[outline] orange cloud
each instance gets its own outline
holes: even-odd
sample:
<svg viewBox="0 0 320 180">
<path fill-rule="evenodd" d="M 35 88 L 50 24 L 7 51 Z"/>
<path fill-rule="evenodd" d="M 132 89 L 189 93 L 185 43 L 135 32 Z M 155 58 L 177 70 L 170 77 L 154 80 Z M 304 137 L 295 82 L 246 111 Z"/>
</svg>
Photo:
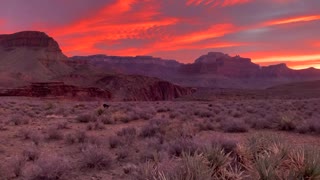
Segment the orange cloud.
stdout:
<svg viewBox="0 0 320 180">
<path fill-rule="evenodd" d="M 234 5 L 247 3 L 253 0 L 188 0 L 187 3 L 187 5 L 196 5 L 196 6 L 201 4 L 206 5 L 213 7 L 222 6 L 220 7 L 232 6 Z"/>
<path fill-rule="evenodd" d="M 160 49 L 158 49 L 154 46 L 147 48 L 129 48 L 121 50 L 111 51 L 112 54 L 117 55 L 128 55 L 132 56 L 139 55 L 146 55 L 156 51 L 173 51 L 182 49 L 185 50 L 197 50 L 206 49 L 223 48 L 241 46 L 246 45 L 245 43 L 229 42 L 221 42 L 219 43 L 211 43 L 197 44 L 181 45 L 173 47 L 168 46 L 168 47 Z"/>
<path fill-rule="evenodd" d="M 188 49 L 192 50 L 199 49 L 207 49 L 222 48 L 240 46 L 246 45 L 245 43 L 233 42 L 216 42 L 212 43 L 208 42 L 200 42 L 202 41 L 223 36 L 228 33 L 232 32 L 235 29 L 233 25 L 229 24 L 221 24 L 215 25 L 210 27 L 206 30 L 195 32 L 190 33 L 182 35 L 178 35 L 161 39 L 158 38 L 159 41 L 155 43 L 147 44 L 142 48 L 129 48 L 118 50 L 112 50 L 107 52 L 116 55 L 132 55 L 130 56 L 139 55 L 143 55 L 152 53 L 158 51 L 172 51 L 184 49 L 184 50 Z"/>
<path fill-rule="evenodd" d="M 313 15 L 311 16 L 307 16 L 295 17 L 283 19 L 278 20 L 274 20 L 264 23 L 264 25 L 270 26 L 275 25 L 279 25 L 293 23 L 302 22 L 306 22 L 311 21 L 320 20 L 320 15 Z"/>
<path fill-rule="evenodd" d="M 115 3 L 108 5 L 88 18 L 82 19 L 64 27 L 59 27 L 48 31 L 53 36 L 60 42 L 65 53 L 76 51 L 91 53 L 99 51 L 94 46 L 98 43 L 110 42 L 113 41 L 131 39 L 149 39 L 154 38 L 161 39 L 165 34 L 165 27 L 176 24 L 179 20 L 176 18 L 170 17 L 152 18 L 159 14 L 156 4 L 144 3 L 141 11 L 136 11 L 132 12 L 132 5 L 139 1 L 135 0 L 117 0 Z M 142 3 L 151 1 L 143 1 Z"/>
<path fill-rule="evenodd" d="M 219 25 L 214 25 L 209 28 L 209 29 L 202 31 L 194 32 L 183 35 L 172 37 L 170 40 L 166 41 L 159 42 L 151 46 L 155 49 L 166 50 L 176 50 L 181 48 L 189 44 L 205 40 L 224 36 L 226 34 L 233 32 L 235 28 L 232 24 L 217 24 Z"/>
<path fill-rule="evenodd" d="M 308 55 L 297 55 L 279 56 L 274 56 L 268 57 L 268 56 L 260 58 L 255 58 L 254 60 L 259 63 L 260 62 L 268 62 L 291 61 L 291 62 L 298 61 L 302 61 L 319 60 L 320 58 L 320 54 L 310 54 Z"/>
<path fill-rule="evenodd" d="M 78 33 L 84 33 L 88 32 L 105 28 L 105 27 L 111 23 L 107 23 L 107 22 L 115 19 L 117 20 L 120 15 L 126 12 L 130 11 L 132 4 L 136 2 L 136 0 L 118 0 L 114 3 L 106 6 L 92 16 L 81 20 L 72 24 L 68 25 L 65 27 L 61 27 L 57 29 L 55 29 L 52 33 L 57 36 L 61 36 L 66 35 Z"/>
</svg>

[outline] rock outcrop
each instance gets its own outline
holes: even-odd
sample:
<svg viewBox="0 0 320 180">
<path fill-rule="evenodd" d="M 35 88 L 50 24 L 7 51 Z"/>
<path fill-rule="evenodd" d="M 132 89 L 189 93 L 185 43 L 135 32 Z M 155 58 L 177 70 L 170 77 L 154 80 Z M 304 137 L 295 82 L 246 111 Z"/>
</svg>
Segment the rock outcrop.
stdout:
<svg viewBox="0 0 320 180">
<path fill-rule="evenodd" d="M 105 72 L 109 72 L 127 74 L 131 74 L 135 75 L 135 74 L 147 76 L 156 77 L 163 79 L 170 79 L 170 77 L 175 75 L 177 71 L 181 64 L 174 60 L 168 60 L 154 57 L 150 56 L 137 56 L 133 57 L 129 56 L 118 56 L 96 55 L 90 56 L 75 56 L 69 59 L 73 66 L 77 62 L 81 64 L 86 62 L 91 65 Z"/>
<path fill-rule="evenodd" d="M 194 63 L 180 66 L 180 72 L 184 74 L 211 74 L 215 75 L 222 76 L 237 78 L 245 78 L 255 76 L 259 70 L 259 65 L 252 63 L 250 58 L 243 58 L 239 56 L 231 57 L 229 55 L 218 52 L 211 52 L 206 55 L 204 55 L 196 59 Z"/>
<path fill-rule="evenodd" d="M 168 100 L 172 100 L 179 97 L 192 94 L 196 90 L 192 88 L 187 88 L 172 84 L 172 83 L 155 78 L 148 77 L 136 75 L 108 75 L 103 77 L 96 81 L 96 86 L 101 88 L 106 89 L 112 93 L 112 99 L 116 100 L 133 101 L 155 101 Z"/>
<path fill-rule="evenodd" d="M 67 85 L 62 82 L 44 82 L 38 83 L 40 82 L 36 83 L 31 83 L 31 85 L 23 87 L 11 89 L 0 89 L 0 96 L 18 96 L 39 97 L 67 97 L 71 98 L 82 97 L 95 97 L 109 99 L 111 98 L 111 93 L 105 90 L 104 90 L 97 88 L 92 87 L 88 88 L 84 88 L 71 85 Z"/>
<path fill-rule="evenodd" d="M 33 31 L 22 31 L 24 32 L 20 32 L 8 35 L 0 35 L 0 46 L 4 48 L 9 51 L 15 49 L 13 48 L 22 47 L 45 48 L 49 51 L 54 52 L 61 52 L 61 50 L 57 42 L 52 38 L 47 35 L 43 32 Z"/>
<path fill-rule="evenodd" d="M 57 42 L 52 38 L 42 32 L 30 31 L 26 31 L 7 35 L 0 35 L 0 82 L 0 86 L 4 87 L 8 85 L 15 86 L 27 85 L 28 82 L 39 81 L 49 81 L 55 78 L 69 73 L 73 71 L 71 67 L 66 62 L 68 59 L 62 52 Z"/>
</svg>

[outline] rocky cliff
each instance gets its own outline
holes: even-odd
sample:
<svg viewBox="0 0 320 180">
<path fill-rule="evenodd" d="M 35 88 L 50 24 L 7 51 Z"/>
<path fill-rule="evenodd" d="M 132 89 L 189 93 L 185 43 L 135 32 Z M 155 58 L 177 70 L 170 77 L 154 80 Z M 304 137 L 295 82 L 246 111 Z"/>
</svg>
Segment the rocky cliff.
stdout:
<svg viewBox="0 0 320 180">
<path fill-rule="evenodd" d="M 97 88 L 92 87 L 88 88 L 79 87 L 71 85 L 67 85 L 62 82 L 43 82 L 39 83 L 31 83 L 30 85 L 18 88 L 8 89 L 0 89 L 0 96 L 18 96 L 39 97 L 67 97 L 71 98 L 82 97 L 96 97 L 100 98 L 109 99 L 111 98 L 111 93 L 105 90 L 104 90 Z"/>
<path fill-rule="evenodd" d="M 0 46 L 4 48 L 9 51 L 19 47 L 26 47 L 41 48 L 45 48 L 49 51 L 54 52 L 61 52 L 61 50 L 57 42 L 52 38 L 47 35 L 43 32 L 31 31 L 22 31 L 24 32 L 20 32 L 8 35 L 0 35 Z"/>
<path fill-rule="evenodd" d="M 218 52 L 211 52 L 206 55 L 204 55 L 196 59 L 194 63 L 186 65 L 181 65 L 180 72 L 184 74 L 211 74 L 215 75 L 222 76 L 237 78 L 246 78 L 254 76 L 258 73 L 260 66 L 251 62 L 251 59 L 247 58 L 243 58 L 239 56 L 231 57 L 229 55 Z"/>
<path fill-rule="evenodd" d="M 106 75 L 96 81 L 96 86 L 101 88 L 106 89 L 112 93 L 112 99 L 116 100 L 133 101 L 145 101 L 172 100 L 179 97 L 192 94 L 196 89 L 178 86 L 166 81 L 163 81 L 157 78 L 152 78 L 143 76 L 135 75 Z"/>
<path fill-rule="evenodd" d="M 26 31 L 13 34 L 5 35 L 0 35 L 0 87 L 12 86 L 16 86 L 27 85 L 28 82 L 35 81 L 48 81 L 52 80 L 57 77 L 72 72 L 72 68 L 66 64 L 67 58 L 62 52 L 57 42 L 52 38 L 42 32 L 32 31 Z"/>
</svg>

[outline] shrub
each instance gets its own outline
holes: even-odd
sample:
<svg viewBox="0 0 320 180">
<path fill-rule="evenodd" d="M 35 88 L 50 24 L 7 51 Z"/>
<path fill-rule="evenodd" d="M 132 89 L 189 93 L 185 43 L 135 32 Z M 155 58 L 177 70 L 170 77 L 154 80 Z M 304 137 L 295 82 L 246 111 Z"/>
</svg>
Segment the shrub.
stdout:
<svg viewBox="0 0 320 180">
<path fill-rule="evenodd" d="M 268 129 L 272 128 L 272 120 L 269 120 L 265 118 L 261 118 L 251 117 L 252 118 L 248 118 L 244 121 L 249 124 L 251 128 L 258 129 Z"/>
<path fill-rule="evenodd" d="M 70 129 L 68 126 L 68 122 L 61 122 L 62 123 L 58 123 L 56 126 L 57 129 Z"/>
<path fill-rule="evenodd" d="M 219 173 L 220 170 L 224 167 L 226 167 L 230 160 L 230 154 L 226 154 L 222 148 L 217 146 L 213 146 L 215 147 L 206 147 L 203 153 L 204 157 L 208 160 L 210 166 L 214 174 L 215 173 Z"/>
<path fill-rule="evenodd" d="M 305 149 L 301 148 L 297 148 L 292 151 L 289 155 L 290 164 L 292 165 L 293 174 L 295 179 L 320 179 L 320 152 L 318 148 L 314 147 L 310 148 L 306 147 Z"/>
<path fill-rule="evenodd" d="M 10 164 L 9 162 L 9 166 L 13 173 L 15 177 L 20 177 L 22 175 L 22 171 L 25 165 L 26 161 L 21 157 L 16 156 L 16 157 L 13 158 L 11 162 Z"/>
<path fill-rule="evenodd" d="M 29 122 L 25 117 L 19 116 L 13 116 L 10 120 L 10 121 L 12 124 L 17 126 L 18 125 L 25 125 L 29 123 Z"/>
<path fill-rule="evenodd" d="M 224 131 L 225 132 L 233 133 L 242 132 L 248 132 L 249 128 L 248 127 L 245 123 L 244 121 L 240 120 L 229 120 L 231 121 L 222 122 L 222 128 Z"/>
<path fill-rule="evenodd" d="M 203 131 L 214 130 L 215 128 L 212 123 L 208 120 L 205 120 L 205 121 L 198 123 L 197 124 L 198 127 L 200 131 Z"/>
<path fill-rule="evenodd" d="M 140 134 L 140 136 L 145 138 L 149 137 L 153 137 L 159 133 L 161 132 L 160 126 L 158 125 L 149 123 L 149 124 L 142 127 Z"/>
<path fill-rule="evenodd" d="M 176 140 L 169 143 L 169 145 L 168 150 L 170 155 L 179 157 L 184 153 L 191 154 L 191 155 L 195 153 L 196 152 L 198 148 L 196 144 L 191 140 L 193 139 L 187 139 L 181 138 Z"/>
<path fill-rule="evenodd" d="M 132 119 L 132 117 L 130 117 L 126 114 L 118 114 L 113 117 L 115 121 L 121 121 L 123 123 L 129 123 Z"/>
<path fill-rule="evenodd" d="M 84 169 L 99 169 L 99 170 L 103 169 L 107 169 L 111 166 L 112 162 L 112 160 L 110 156 L 105 150 L 92 145 L 89 145 L 83 149 L 81 155 L 82 153 L 81 167 Z"/>
<path fill-rule="evenodd" d="M 47 135 L 46 139 L 49 140 L 59 140 L 63 139 L 63 136 L 60 131 L 55 128 L 50 128 L 49 130 L 48 128 Z"/>
<path fill-rule="evenodd" d="M 320 134 L 320 119 L 318 119 L 312 118 L 314 119 L 309 119 L 311 120 L 307 121 L 309 128 L 310 131 L 315 133 Z"/>
<path fill-rule="evenodd" d="M 100 118 L 100 121 L 104 124 L 114 124 L 115 123 L 111 116 L 104 116 Z"/>
<path fill-rule="evenodd" d="M 23 151 L 23 155 L 25 158 L 25 160 L 30 161 L 34 161 L 38 159 L 40 154 L 39 150 L 37 148 L 33 147 L 30 147 L 28 148 Z"/>
<path fill-rule="evenodd" d="M 115 158 L 119 161 L 122 161 L 126 159 L 129 155 L 129 153 L 128 149 L 125 148 L 121 148 L 116 154 L 117 157 Z"/>
<path fill-rule="evenodd" d="M 66 177 L 70 172 L 71 166 L 69 161 L 68 161 L 64 158 L 57 155 L 52 155 L 48 156 L 44 156 L 39 158 L 29 170 L 27 173 L 27 179 L 38 180 L 43 180 L 66 179 Z"/>
<path fill-rule="evenodd" d="M 96 114 L 99 116 L 103 115 L 105 111 L 103 110 L 105 109 L 100 108 L 98 110 L 97 108 Z"/>
<path fill-rule="evenodd" d="M 105 127 L 103 123 L 96 121 L 98 122 L 92 122 L 87 125 L 87 130 L 101 130 L 105 129 Z"/>
<path fill-rule="evenodd" d="M 65 138 L 66 143 L 71 144 L 79 143 L 83 143 L 86 142 L 87 138 L 88 138 L 86 133 L 82 131 L 76 131 L 76 132 L 72 134 L 68 134 Z"/>
<path fill-rule="evenodd" d="M 116 135 L 121 136 L 126 136 L 135 137 L 137 133 L 135 128 L 131 127 L 127 127 L 129 128 L 124 128 L 116 133 L 118 134 Z"/>
<path fill-rule="evenodd" d="M 27 140 L 31 138 L 33 132 L 31 130 L 27 129 L 21 129 L 19 132 L 19 134 L 17 136 L 21 137 L 23 140 Z"/>
<path fill-rule="evenodd" d="M 119 137 L 115 136 L 111 136 L 109 139 L 109 147 L 112 148 L 116 148 L 122 145 L 123 145 L 122 139 Z"/>
<path fill-rule="evenodd" d="M 232 111 L 231 114 L 234 118 L 240 118 L 242 115 L 240 111 Z"/>
<path fill-rule="evenodd" d="M 282 116 L 281 116 L 279 121 L 278 124 L 278 129 L 280 130 L 287 131 L 291 131 L 296 129 L 296 124 L 294 122 L 293 118 L 285 115 L 284 115 Z"/>
<path fill-rule="evenodd" d="M 211 141 L 211 143 L 212 147 L 216 147 L 221 148 L 225 151 L 223 152 L 229 153 L 235 151 L 235 150 L 237 147 L 237 141 L 235 141 L 235 140 L 222 137 L 218 137 L 220 138 L 216 138 Z"/>
<path fill-rule="evenodd" d="M 200 154 L 192 155 L 187 153 L 183 153 L 181 159 L 175 169 L 174 168 L 175 173 L 169 174 L 165 176 L 170 176 L 163 179 L 167 179 L 186 180 L 188 179 L 191 180 L 191 179 L 198 180 L 211 180 L 212 178 L 212 172 L 211 167 L 207 166 L 208 162 L 206 158 L 202 155 Z"/>
<path fill-rule="evenodd" d="M 159 113 L 169 112 L 172 110 L 168 107 L 161 107 L 157 109 L 158 114 Z"/>
<path fill-rule="evenodd" d="M 84 115 L 79 115 L 76 119 L 76 121 L 80 123 L 84 123 L 95 122 L 96 121 L 96 117 L 93 116 L 89 114 L 82 114 Z"/>
</svg>

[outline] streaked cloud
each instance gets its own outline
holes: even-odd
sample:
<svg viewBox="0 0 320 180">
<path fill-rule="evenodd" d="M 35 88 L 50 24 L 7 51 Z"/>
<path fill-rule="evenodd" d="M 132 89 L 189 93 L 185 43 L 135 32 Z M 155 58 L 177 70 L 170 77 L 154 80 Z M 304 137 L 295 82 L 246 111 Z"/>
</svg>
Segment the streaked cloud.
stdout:
<svg viewBox="0 0 320 180">
<path fill-rule="evenodd" d="M 247 3 L 253 0 L 187 0 L 187 5 L 206 5 L 211 7 L 215 7 L 219 6 L 223 7 L 236 5 L 238 4 L 242 4 Z"/>
<path fill-rule="evenodd" d="M 291 18 L 281 19 L 273 20 L 265 23 L 265 25 L 279 25 L 293 23 L 304 22 L 320 20 L 320 15 L 312 15 L 308 16 L 292 17 Z"/>
</svg>

